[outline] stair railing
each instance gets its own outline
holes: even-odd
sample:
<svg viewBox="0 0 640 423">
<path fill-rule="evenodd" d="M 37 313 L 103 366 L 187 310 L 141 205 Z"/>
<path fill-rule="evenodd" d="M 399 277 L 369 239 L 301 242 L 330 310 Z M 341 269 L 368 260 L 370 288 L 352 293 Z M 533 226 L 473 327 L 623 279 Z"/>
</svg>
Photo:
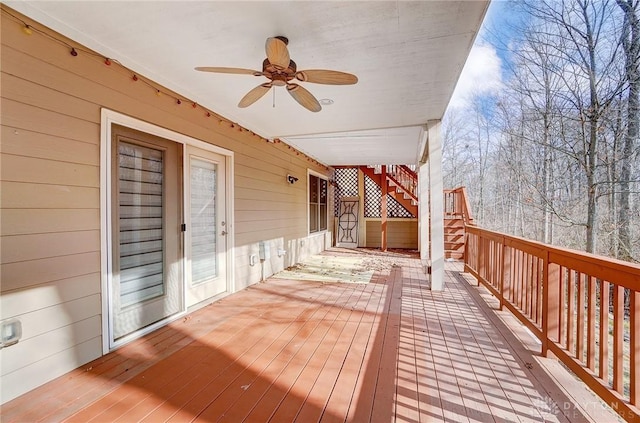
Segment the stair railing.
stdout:
<svg viewBox="0 0 640 423">
<path fill-rule="evenodd" d="M 469 202 L 465 187 L 459 187 L 457 188 L 448 190 L 444 190 L 444 209 L 445 219 L 463 219 L 465 225 L 471 225 L 475 223 L 471 213 L 470 203 Z"/>
<path fill-rule="evenodd" d="M 387 165 L 387 175 L 395 182 L 400 185 L 401 188 L 416 200 L 417 200 L 418 196 L 418 189 L 417 176 L 415 172 L 405 165 Z"/>
</svg>

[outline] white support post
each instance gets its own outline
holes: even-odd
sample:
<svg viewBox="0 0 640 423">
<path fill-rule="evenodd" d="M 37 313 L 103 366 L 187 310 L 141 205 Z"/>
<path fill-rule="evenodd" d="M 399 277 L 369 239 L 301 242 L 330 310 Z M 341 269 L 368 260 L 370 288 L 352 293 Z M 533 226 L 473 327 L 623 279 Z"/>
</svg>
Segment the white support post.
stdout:
<svg viewBox="0 0 640 423">
<path fill-rule="evenodd" d="M 441 120 L 429 121 L 427 125 L 427 143 L 428 155 L 427 164 L 429 171 L 429 189 L 430 209 L 431 224 L 430 225 L 430 237 L 431 289 L 435 291 L 440 291 L 444 289 L 444 266 L 445 262 L 444 239 L 444 224 L 442 162 L 441 139 Z"/>
<path fill-rule="evenodd" d="M 418 190 L 419 188 L 418 198 L 420 199 L 418 213 L 419 213 L 418 220 L 419 237 L 418 238 L 421 262 L 425 269 L 425 271 L 430 263 L 430 228 L 429 221 L 430 217 L 429 202 L 429 169 L 428 164 L 421 164 L 418 170 Z M 426 137 L 426 131 L 424 136 Z"/>
<path fill-rule="evenodd" d="M 364 174 L 362 170 L 358 168 L 358 193 L 359 199 L 358 222 L 358 247 L 366 247 L 367 237 L 365 216 L 364 212 L 365 208 L 365 189 Z"/>
</svg>

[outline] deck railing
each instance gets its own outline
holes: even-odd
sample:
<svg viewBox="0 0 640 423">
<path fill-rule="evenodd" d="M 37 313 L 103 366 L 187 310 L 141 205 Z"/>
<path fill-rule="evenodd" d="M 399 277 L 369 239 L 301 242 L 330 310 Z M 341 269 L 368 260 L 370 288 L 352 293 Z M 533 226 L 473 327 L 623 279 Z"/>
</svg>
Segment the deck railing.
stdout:
<svg viewBox="0 0 640 423">
<path fill-rule="evenodd" d="M 467 238 L 465 256 L 465 271 L 471 273 L 499 299 L 501 308 L 506 307 L 542 341 L 542 354 L 547 355 L 550 351 L 627 421 L 640 421 L 640 377 L 640 265 L 552 246 L 467 225 Z"/>
<path fill-rule="evenodd" d="M 471 209 L 465 187 L 459 187 L 454 189 L 448 189 L 444 190 L 444 209 L 445 219 L 449 218 L 463 219 L 466 225 L 473 224 L 473 218 L 471 213 Z"/>
</svg>

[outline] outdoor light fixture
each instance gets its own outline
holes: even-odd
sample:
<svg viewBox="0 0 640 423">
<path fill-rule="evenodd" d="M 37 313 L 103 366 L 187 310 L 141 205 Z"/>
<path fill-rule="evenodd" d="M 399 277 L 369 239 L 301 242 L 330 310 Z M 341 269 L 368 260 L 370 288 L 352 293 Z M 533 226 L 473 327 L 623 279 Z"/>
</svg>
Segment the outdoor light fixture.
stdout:
<svg viewBox="0 0 640 423">
<path fill-rule="evenodd" d="M 286 179 L 289 184 L 293 184 L 298 181 L 298 178 L 289 174 L 287 174 Z"/>
</svg>

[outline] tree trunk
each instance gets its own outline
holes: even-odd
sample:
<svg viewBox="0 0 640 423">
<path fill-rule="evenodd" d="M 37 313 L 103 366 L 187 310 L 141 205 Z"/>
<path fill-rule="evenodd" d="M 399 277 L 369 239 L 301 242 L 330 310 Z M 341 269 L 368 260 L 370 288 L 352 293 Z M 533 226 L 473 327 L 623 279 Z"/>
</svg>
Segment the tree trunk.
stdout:
<svg viewBox="0 0 640 423">
<path fill-rule="evenodd" d="M 625 14 L 624 23 L 624 31 L 622 37 L 622 42 L 626 58 L 625 63 L 626 78 L 629 84 L 629 93 L 627 105 L 627 130 L 624 140 L 619 186 L 619 213 L 618 217 L 619 225 L 619 239 L 617 255 L 620 259 L 629 261 L 633 259 L 631 252 L 631 229 L 630 225 L 631 219 L 630 190 L 631 167 L 634 160 L 633 156 L 638 139 L 640 123 L 640 72 L 638 68 L 640 57 L 640 21 L 637 8 L 638 2 L 633 0 L 615 0 Z"/>
</svg>

